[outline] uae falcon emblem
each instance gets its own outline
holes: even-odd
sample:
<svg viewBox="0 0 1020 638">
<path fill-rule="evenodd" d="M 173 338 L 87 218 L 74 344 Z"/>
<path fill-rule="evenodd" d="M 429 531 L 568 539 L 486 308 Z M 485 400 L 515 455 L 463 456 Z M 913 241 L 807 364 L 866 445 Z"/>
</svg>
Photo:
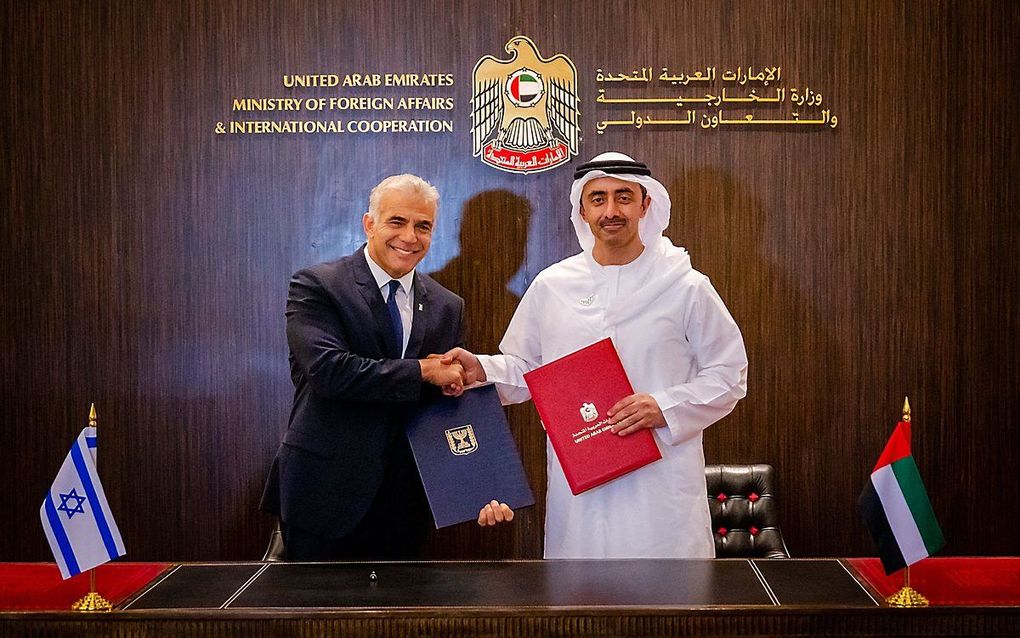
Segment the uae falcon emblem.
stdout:
<svg viewBox="0 0 1020 638">
<path fill-rule="evenodd" d="M 548 170 L 566 162 L 578 152 L 579 115 L 577 91 L 576 70 L 572 62 L 562 54 L 549 58 L 542 58 L 532 40 L 525 36 L 517 36 L 508 41 L 504 48 L 512 56 L 507 60 L 500 60 L 488 55 L 479 60 L 473 71 L 472 128 L 473 154 L 497 169 L 524 174 Z"/>
</svg>

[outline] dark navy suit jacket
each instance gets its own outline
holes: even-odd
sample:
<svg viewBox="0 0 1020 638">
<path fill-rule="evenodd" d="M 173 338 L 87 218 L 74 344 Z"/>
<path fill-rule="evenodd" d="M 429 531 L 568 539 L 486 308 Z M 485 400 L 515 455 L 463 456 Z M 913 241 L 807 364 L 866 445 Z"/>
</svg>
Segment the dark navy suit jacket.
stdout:
<svg viewBox="0 0 1020 638">
<path fill-rule="evenodd" d="M 364 517 L 380 487 L 385 468 L 387 444 L 395 437 L 404 437 L 405 419 L 424 396 L 439 390 L 423 383 L 417 359 L 463 345 L 463 300 L 421 272 L 415 272 L 413 320 L 405 357 L 400 359 L 399 348 L 380 289 L 370 271 L 362 248 L 350 256 L 297 271 L 290 282 L 286 313 L 291 375 L 296 390 L 289 425 L 270 471 L 261 506 L 286 523 L 327 538 L 338 538 L 348 533 Z"/>
</svg>

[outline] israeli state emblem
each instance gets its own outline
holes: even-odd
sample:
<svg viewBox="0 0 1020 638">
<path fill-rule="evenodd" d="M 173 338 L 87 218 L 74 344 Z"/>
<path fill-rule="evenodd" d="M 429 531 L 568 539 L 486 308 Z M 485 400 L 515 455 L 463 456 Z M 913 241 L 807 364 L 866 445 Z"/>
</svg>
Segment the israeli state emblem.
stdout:
<svg viewBox="0 0 1020 638">
<path fill-rule="evenodd" d="M 449 446 L 451 452 L 455 455 L 466 455 L 478 450 L 478 445 L 477 440 L 473 431 L 472 425 L 469 424 L 461 427 L 448 429 L 445 433 Z"/>
<path fill-rule="evenodd" d="M 580 411 L 581 416 L 584 422 L 589 423 L 595 420 L 598 416 L 597 410 L 593 403 L 587 402 L 582 404 Z"/>
<path fill-rule="evenodd" d="M 526 174 L 548 170 L 567 162 L 578 152 L 579 122 L 576 70 L 571 60 L 561 54 L 548 59 L 541 56 L 532 40 L 525 36 L 517 36 L 508 41 L 504 48 L 512 56 L 507 60 L 500 60 L 488 55 L 478 60 L 473 72 L 473 84 L 471 126 L 473 154 L 487 164 L 503 171 Z"/>
</svg>

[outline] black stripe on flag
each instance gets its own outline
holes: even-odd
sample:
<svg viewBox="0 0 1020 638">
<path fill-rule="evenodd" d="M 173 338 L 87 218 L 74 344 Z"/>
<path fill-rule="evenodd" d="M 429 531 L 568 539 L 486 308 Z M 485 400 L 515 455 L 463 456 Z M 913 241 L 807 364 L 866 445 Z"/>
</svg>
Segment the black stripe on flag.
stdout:
<svg viewBox="0 0 1020 638">
<path fill-rule="evenodd" d="M 895 537 L 890 526 L 880 499 L 869 476 L 869 478 L 859 498 L 858 509 L 871 536 L 877 546 L 879 556 L 885 570 L 888 575 L 906 566 L 905 560 L 899 548 Z"/>
</svg>

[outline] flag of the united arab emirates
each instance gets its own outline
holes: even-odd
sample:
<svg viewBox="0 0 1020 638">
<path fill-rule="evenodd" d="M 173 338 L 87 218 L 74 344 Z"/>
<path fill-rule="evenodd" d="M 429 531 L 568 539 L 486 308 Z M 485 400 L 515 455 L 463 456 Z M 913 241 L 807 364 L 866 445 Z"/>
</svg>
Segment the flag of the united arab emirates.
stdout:
<svg viewBox="0 0 1020 638">
<path fill-rule="evenodd" d="M 520 73 L 511 81 L 510 90 L 511 94 L 518 102 L 527 104 L 535 99 L 540 93 L 542 89 L 542 84 L 539 78 L 529 72 L 525 71 Z"/>
<path fill-rule="evenodd" d="M 859 510 L 870 533 L 878 548 L 880 558 L 887 575 L 931 555 L 943 547 L 945 541 L 936 519 L 911 451 L 909 421 L 900 421 L 890 438 L 859 498 Z"/>
</svg>

